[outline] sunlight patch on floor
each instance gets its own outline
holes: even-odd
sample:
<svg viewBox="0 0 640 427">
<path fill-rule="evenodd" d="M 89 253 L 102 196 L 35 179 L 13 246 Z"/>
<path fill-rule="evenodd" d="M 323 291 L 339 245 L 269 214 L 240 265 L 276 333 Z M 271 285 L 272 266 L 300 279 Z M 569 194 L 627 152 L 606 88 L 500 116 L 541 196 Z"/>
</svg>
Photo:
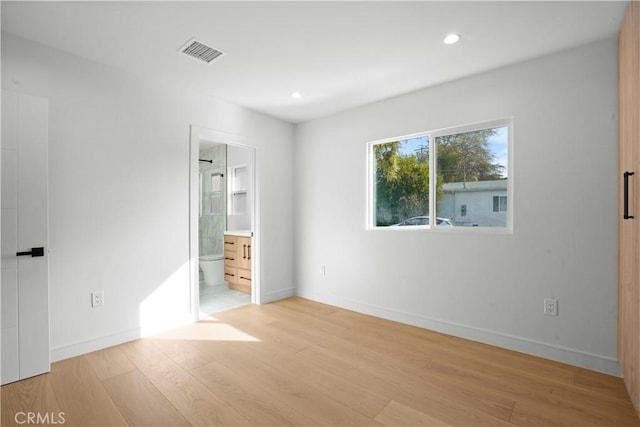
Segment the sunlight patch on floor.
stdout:
<svg viewBox="0 0 640 427">
<path fill-rule="evenodd" d="M 260 340 L 230 325 L 217 321 L 217 319 L 210 317 L 211 320 L 203 321 L 188 325 L 156 336 L 153 338 L 162 339 L 192 340 L 209 341 L 231 341 L 254 342 L 259 342 Z"/>
</svg>

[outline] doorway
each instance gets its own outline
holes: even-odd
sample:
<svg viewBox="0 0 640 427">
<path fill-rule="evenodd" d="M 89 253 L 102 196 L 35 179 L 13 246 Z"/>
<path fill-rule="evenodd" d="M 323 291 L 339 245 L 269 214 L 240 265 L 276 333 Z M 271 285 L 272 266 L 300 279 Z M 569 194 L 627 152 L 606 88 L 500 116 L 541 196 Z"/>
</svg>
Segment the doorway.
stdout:
<svg viewBox="0 0 640 427">
<path fill-rule="evenodd" d="M 196 126 L 191 126 L 190 151 L 190 256 L 192 304 L 192 312 L 197 320 L 228 309 L 251 303 L 259 303 L 258 262 L 259 257 L 256 209 L 255 148 L 248 145 L 238 136 Z"/>
</svg>

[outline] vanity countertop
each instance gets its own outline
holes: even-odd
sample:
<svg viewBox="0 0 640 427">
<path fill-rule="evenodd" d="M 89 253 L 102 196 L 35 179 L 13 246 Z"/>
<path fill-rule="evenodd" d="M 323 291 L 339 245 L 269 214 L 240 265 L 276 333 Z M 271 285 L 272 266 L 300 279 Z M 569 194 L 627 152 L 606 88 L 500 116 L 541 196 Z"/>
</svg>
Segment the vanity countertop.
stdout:
<svg viewBox="0 0 640 427">
<path fill-rule="evenodd" d="M 229 230 L 224 232 L 224 235 L 229 235 L 245 237 L 252 237 L 254 233 L 250 230 Z"/>
</svg>

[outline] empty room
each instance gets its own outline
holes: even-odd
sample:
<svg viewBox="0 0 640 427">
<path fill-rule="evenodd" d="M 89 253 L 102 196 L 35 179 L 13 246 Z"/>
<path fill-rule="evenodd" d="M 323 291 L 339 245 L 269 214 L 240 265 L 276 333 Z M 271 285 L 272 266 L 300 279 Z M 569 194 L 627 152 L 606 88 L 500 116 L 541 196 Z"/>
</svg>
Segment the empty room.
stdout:
<svg viewBox="0 0 640 427">
<path fill-rule="evenodd" d="M 1 155 L 1 425 L 136 426 L 640 426 L 640 66 L 640 3 L 633 1 L 73 1 L 1 1 L 2 150 Z"/>
</svg>

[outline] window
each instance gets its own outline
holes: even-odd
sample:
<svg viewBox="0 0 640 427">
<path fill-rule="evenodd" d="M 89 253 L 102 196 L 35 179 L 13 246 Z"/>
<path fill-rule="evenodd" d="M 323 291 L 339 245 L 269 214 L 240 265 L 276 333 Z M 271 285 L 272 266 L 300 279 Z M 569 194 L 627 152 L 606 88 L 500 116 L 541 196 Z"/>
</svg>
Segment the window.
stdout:
<svg viewBox="0 0 640 427">
<path fill-rule="evenodd" d="M 511 187 L 509 179 L 509 148 L 512 125 L 510 119 L 475 125 L 429 132 L 369 143 L 369 223 L 372 228 L 390 227 L 417 228 L 442 228 L 473 227 L 508 228 L 510 223 L 508 204 Z"/>
<path fill-rule="evenodd" d="M 386 142 L 372 145 L 373 156 L 375 164 L 375 226 L 404 225 L 418 225 L 427 226 L 430 205 L 429 178 L 429 136 L 418 136 L 418 137 L 395 141 Z"/>
<path fill-rule="evenodd" d="M 493 212 L 506 212 L 507 210 L 507 196 L 493 196 Z"/>
</svg>

